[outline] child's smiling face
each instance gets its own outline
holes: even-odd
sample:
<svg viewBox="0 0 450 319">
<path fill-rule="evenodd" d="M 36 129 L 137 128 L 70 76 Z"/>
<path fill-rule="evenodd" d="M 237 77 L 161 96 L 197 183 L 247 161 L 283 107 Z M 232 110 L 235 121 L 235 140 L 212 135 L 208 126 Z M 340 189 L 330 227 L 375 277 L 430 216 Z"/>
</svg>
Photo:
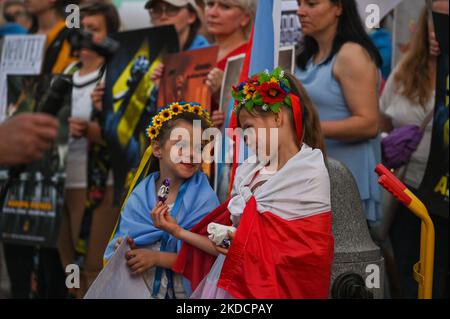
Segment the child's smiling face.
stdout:
<svg viewBox="0 0 450 319">
<path fill-rule="evenodd" d="M 193 142 L 194 130 L 193 125 L 183 120 L 179 120 L 171 132 L 171 137 L 166 140 L 161 146 L 156 143 L 154 145 L 154 153 L 159 159 L 161 171 L 171 172 L 176 178 L 184 179 L 188 179 L 194 175 L 201 168 L 202 148 L 201 140 Z"/>
</svg>

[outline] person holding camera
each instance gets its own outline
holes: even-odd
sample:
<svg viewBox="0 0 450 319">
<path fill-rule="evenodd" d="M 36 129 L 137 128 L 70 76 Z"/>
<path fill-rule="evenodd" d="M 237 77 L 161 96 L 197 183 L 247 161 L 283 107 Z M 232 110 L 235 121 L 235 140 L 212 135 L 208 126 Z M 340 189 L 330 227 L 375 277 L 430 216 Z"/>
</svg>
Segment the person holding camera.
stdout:
<svg viewBox="0 0 450 319">
<path fill-rule="evenodd" d="M 104 79 L 105 67 L 105 58 L 93 49 L 93 45 L 103 43 L 108 35 L 118 31 L 120 26 L 120 20 L 119 15 L 114 5 L 97 1 L 90 1 L 80 6 L 82 28 L 91 37 L 90 41 L 82 41 L 85 43 L 79 51 L 79 60 L 68 67 L 65 72 L 73 75 L 72 110 L 69 125 L 70 139 L 67 159 L 65 201 L 58 244 L 61 263 L 64 267 L 75 262 L 81 265 L 81 288 L 75 292 L 75 296 L 82 297 L 103 267 L 103 254 L 112 232 L 119 212 L 118 208 L 113 208 L 113 182 L 106 145 L 102 137 L 101 120 L 101 112 L 93 109 L 91 94 L 98 85 Z M 61 285 L 65 285 L 65 277 L 57 281 Z M 45 276 L 53 276 L 48 271 Z M 55 265 L 60 261 L 54 260 Z M 86 44 L 92 41 L 92 45 Z"/>
</svg>

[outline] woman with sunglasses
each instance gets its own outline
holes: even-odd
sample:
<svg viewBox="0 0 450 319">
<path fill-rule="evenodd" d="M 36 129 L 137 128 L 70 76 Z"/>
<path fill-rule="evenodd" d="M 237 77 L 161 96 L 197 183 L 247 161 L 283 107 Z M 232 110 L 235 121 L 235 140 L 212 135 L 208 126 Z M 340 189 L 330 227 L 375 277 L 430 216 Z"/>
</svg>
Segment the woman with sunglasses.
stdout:
<svg viewBox="0 0 450 319">
<path fill-rule="evenodd" d="M 152 25 L 156 27 L 170 25 L 174 26 L 178 36 L 179 46 L 181 51 L 187 51 L 209 47 L 210 45 L 207 39 L 202 35 L 198 33 L 202 27 L 204 18 L 202 10 L 200 9 L 195 0 L 149 0 L 145 6 L 149 13 Z M 159 64 L 152 73 L 151 80 L 158 86 L 164 70 L 164 64 Z M 153 100 L 157 100 L 157 95 L 159 91 L 156 87 L 152 92 Z"/>
<path fill-rule="evenodd" d="M 207 40 L 203 35 L 199 34 L 203 19 L 203 13 L 194 0 L 149 0 L 144 7 L 149 11 L 152 25 L 156 27 L 167 25 L 174 25 L 175 28 L 178 35 L 180 48 L 183 51 L 185 51 L 202 48 L 210 46 Z"/>
</svg>

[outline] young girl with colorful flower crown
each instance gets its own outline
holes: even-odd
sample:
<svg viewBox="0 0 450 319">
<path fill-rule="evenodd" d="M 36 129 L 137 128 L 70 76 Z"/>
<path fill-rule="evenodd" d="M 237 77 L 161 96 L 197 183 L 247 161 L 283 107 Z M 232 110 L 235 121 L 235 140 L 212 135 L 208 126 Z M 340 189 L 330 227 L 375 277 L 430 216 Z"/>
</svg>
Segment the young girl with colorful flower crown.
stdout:
<svg viewBox="0 0 450 319">
<path fill-rule="evenodd" d="M 201 159 L 201 145 L 196 145 L 202 141 L 192 141 L 194 127 L 192 123 L 196 120 L 201 123 L 201 128 L 205 129 L 212 126 L 209 114 L 200 105 L 193 103 L 174 103 L 159 112 L 153 119 L 151 124 L 147 131 L 151 141 L 151 145 L 145 154 L 137 173 L 132 187 L 123 207 L 119 221 L 105 252 L 105 259 L 109 260 L 125 238 L 132 249 L 126 253 L 126 261 L 133 275 L 143 275 L 148 287 L 152 290 L 152 296 L 159 299 L 170 298 L 186 298 L 191 292 L 189 284 L 181 275 L 175 274 L 171 271 L 182 242 L 170 234 L 155 227 L 149 213 L 156 214 L 164 213 L 170 215 L 182 228 L 191 229 L 210 212 L 218 206 L 218 200 L 209 183 L 207 176 L 200 171 Z M 175 129 L 181 129 L 189 134 L 172 134 Z M 145 172 L 152 172 L 147 177 Z"/>
<path fill-rule="evenodd" d="M 330 183 L 323 152 L 323 143 L 318 116 L 305 91 L 295 77 L 277 68 L 271 74 L 267 71 L 253 77 L 233 89 L 233 96 L 236 101 L 235 110 L 238 126 L 243 129 L 253 129 L 253 137 L 245 140 L 257 156 L 248 159 L 236 170 L 231 198 L 215 210 L 190 231 L 186 229 L 167 214 L 152 214 L 155 226 L 168 232 L 184 242 L 173 270 L 189 279 L 194 290 L 191 298 L 328 298 L 334 247 L 331 225 Z M 238 229 L 225 237 L 222 232 L 230 225 Z M 279 134 L 270 134 L 271 129 Z"/>
</svg>

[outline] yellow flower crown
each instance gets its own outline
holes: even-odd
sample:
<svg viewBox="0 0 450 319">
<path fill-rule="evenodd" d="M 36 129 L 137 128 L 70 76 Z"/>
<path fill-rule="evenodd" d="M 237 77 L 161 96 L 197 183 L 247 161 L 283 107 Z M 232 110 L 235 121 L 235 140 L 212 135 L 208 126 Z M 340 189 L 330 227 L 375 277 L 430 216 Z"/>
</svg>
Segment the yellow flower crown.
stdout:
<svg viewBox="0 0 450 319">
<path fill-rule="evenodd" d="M 156 139 L 159 136 L 161 128 L 165 122 L 169 121 L 176 116 L 185 113 L 192 113 L 197 115 L 204 120 L 210 127 L 214 126 L 211 120 L 209 112 L 203 107 L 198 103 L 176 102 L 165 107 L 159 111 L 159 113 L 154 116 L 149 127 L 147 129 L 147 136 L 152 140 Z"/>
</svg>

